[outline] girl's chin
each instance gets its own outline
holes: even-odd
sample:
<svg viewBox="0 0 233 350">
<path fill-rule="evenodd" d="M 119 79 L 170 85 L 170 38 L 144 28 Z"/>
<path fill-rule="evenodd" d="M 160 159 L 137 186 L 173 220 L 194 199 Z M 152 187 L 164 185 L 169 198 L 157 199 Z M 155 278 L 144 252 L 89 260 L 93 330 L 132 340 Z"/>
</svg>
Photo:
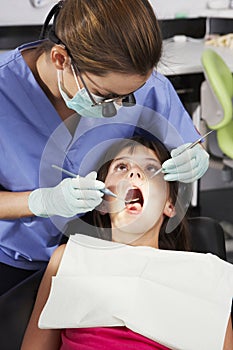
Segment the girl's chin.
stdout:
<svg viewBox="0 0 233 350">
<path fill-rule="evenodd" d="M 145 233 L 138 233 L 132 232 L 118 231 L 114 233 L 113 234 L 113 241 L 124 244 L 127 244 L 132 245 L 142 237 Z"/>
<path fill-rule="evenodd" d="M 143 220 L 138 215 L 136 218 L 135 214 L 130 214 L 130 218 L 128 214 L 127 213 L 128 217 L 126 221 L 125 217 L 124 220 L 116 220 L 113 226 L 113 232 L 119 233 L 119 235 L 123 238 L 128 236 L 131 240 L 132 239 L 136 240 L 147 232 L 153 225 L 145 225 Z"/>
<path fill-rule="evenodd" d="M 143 221 L 143 212 L 142 210 L 140 211 L 127 208 L 123 208 L 125 209 L 120 212 L 113 214 L 112 225 L 118 229 L 126 230 L 127 233 L 129 229 L 130 231 L 139 225 L 141 226 L 141 224 Z"/>
<path fill-rule="evenodd" d="M 153 229 L 156 229 L 158 225 L 160 225 L 161 214 L 159 215 L 153 215 L 153 213 L 145 215 L 146 213 L 142 210 L 140 211 L 131 209 L 129 210 L 126 208 L 123 212 L 112 215 L 111 219 L 112 223 L 112 227 L 116 232 L 120 232 L 120 234 L 123 238 L 123 235 L 130 235 L 131 238 L 135 237 L 135 240 Z"/>
</svg>

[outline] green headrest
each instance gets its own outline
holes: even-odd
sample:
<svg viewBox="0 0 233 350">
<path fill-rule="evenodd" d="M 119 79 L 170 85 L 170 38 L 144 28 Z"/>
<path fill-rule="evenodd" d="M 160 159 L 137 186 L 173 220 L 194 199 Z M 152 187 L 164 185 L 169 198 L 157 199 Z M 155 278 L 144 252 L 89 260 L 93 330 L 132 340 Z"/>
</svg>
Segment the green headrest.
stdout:
<svg viewBox="0 0 233 350">
<path fill-rule="evenodd" d="M 232 108 L 233 86 L 233 81 L 232 74 L 229 68 L 224 61 L 213 49 L 208 49 L 203 52 L 201 60 L 204 69 L 204 73 L 206 78 L 223 109 L 224 113 L 224 119 L 218 124 L 218 128 L 224 126 L 231 121 L 232 117 Z"/>
</svg>

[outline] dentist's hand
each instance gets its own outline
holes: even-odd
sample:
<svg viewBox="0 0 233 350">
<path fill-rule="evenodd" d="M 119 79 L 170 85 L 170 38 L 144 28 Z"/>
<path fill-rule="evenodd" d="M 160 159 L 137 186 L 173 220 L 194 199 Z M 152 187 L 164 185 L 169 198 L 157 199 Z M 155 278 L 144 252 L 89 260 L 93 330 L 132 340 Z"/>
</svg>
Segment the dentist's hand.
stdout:
<svg viewBox="0 0 233 350">
<path fill-rule="evenodd" d="M 198 144 L 192 148 L 186 151 L 183 151 L 191 144 L 189 143 L 182 145 L 175 149 L 171 151 L 171 159 L 169 159 L 162 164 L 163 172 L 167 175 L 163 176 L 166 181 L 178 181 L 186 183 L 194 182 L 196 180 L 202 177 L 208 168 L 209 164 L 209 155 L 200 144 Z"/>
<path fill-rule="evenodd" d="M 96 180 L 97 172 L 91 172 L 85 177 L 67 178 L 61 181 L 56 187 L 48 188 L 42 188 L 32 191 L 28 200 L 28 205 L 31 212 L 37 216 L 48 217 L 55 215 L 66 217 L 71 217 L 77 214 L 84 213 L 92 210 L 101 203 L 103 194 L 99 190 L 104 188 L 106 186 L 103 182 Z"/>
</svg>

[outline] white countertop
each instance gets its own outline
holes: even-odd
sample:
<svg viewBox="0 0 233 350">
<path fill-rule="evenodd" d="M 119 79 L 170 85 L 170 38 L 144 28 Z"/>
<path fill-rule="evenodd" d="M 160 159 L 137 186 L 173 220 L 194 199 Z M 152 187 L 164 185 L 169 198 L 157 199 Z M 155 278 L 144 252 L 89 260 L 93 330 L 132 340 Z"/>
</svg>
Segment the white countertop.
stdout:
<svg viewBox="0 0 233 350">
<path fill-rule="evenodd" d="M 224 60 L 233 73 L 233 49 L 221 47 L 216 47 L 205 44 L 204 40 L 195 39 L 191 39 L 184 42 L 175 42 L 169 39 L 164 41 L 163 52 L 161 60 L 158 66 L 158 71 L 165 75 L 175 75 L 186 74 L 199 73 L 203 72 L 201 62 L 201 58 L 202 52 L 206 49 L 210 48 L 215 50 Z"/>
<path fill-rule="evenodd" d="M 229 8 L 225 8 L 227 9 L 207 9 L 203 10 L 200 14 L 200 16 L 204 17 L 213 18 L 233 18 L 233 9 Z"/>
</svg>

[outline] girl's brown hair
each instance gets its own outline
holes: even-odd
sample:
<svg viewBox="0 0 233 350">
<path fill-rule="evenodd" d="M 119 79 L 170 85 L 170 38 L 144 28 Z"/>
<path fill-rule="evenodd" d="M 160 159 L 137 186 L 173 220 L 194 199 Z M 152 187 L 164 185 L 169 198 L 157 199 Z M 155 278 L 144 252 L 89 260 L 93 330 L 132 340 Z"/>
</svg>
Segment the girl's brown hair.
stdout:
<svg viewBox="0 0 233 350">
<path fill-rule="evenodd" d="M 55 17 L 54 30 L 56 35 L 66 47 L 70 55 L 80 71 L 87 71 L 96 75 L 103 76 L 110 72 L 116 72 L 132 74 L 146 75 L 159 61 L 161 54 L 162 41 L 159 26 L 154 12 L 150 4 L 147 0 L 64 0 L 61 4 L 59 11 Z"/>
<path fill-rule="evenodd" d="M 169 218 L 166 216 L 161 227 L 159 237 L 159 249 L 181 250 L 185 251 L 190 250 L 190 248 L 187 222 L 182 209 L 178 194 L 179 182 L 169 182 L 169 195 L 172 202 L 176 207 L 177 225 L 171 233 L 166 233 L 166 228 Z M 98 172 L 98 179 L 104 182 L 108 172 L 109 167 L 116 156 L 122 149 L 129 148 L 132 152 L 138 144 L 140 144 L 154 151 L 157 156 L 162 163 L 171 156 L 168 151 L 160 141 L 154 138 L 153 140 L 148 139 L 138 136 L 140 137 L 134 137 L 130 139 L 122 140 L 114 144 L 100 162 L 101 165 Z M 94 224 L 97 228 L 99 237 L 105 239 L 111 240 L 111 224 L 109 214 L 102 216 L 98 210 L 93 210 L 93 216 Z"/>
</svg>

